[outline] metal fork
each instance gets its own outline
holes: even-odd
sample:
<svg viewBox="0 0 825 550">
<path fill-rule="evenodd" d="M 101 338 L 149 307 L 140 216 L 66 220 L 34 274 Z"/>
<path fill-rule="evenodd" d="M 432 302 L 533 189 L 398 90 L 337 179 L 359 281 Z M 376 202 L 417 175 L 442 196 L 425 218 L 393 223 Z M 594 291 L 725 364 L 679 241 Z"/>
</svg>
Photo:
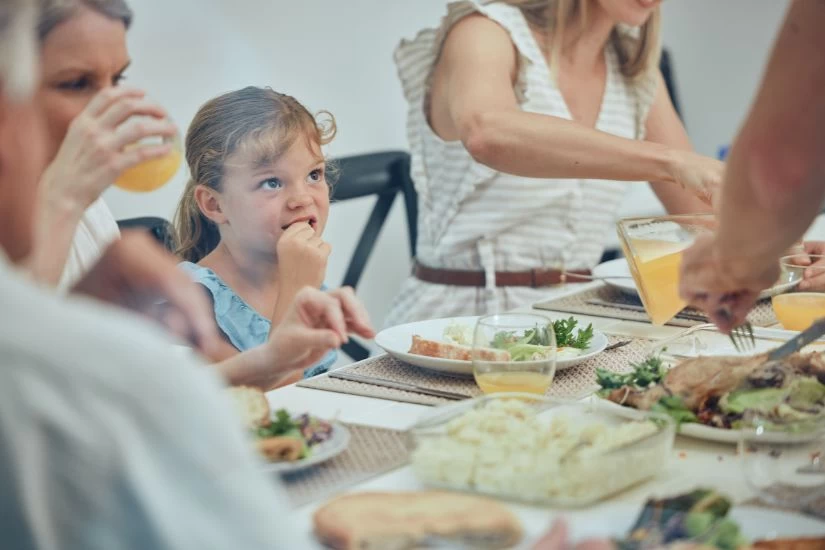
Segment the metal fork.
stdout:
<svg viewBox="0 0 825 550">
<path fill-rule="evenodd" d="M 740 353 L 745 353 L 753 351 L 757 347 L 752 325 L 749 321 L 731 330 L 729 337 L 736 350 Z"/>
</svg>

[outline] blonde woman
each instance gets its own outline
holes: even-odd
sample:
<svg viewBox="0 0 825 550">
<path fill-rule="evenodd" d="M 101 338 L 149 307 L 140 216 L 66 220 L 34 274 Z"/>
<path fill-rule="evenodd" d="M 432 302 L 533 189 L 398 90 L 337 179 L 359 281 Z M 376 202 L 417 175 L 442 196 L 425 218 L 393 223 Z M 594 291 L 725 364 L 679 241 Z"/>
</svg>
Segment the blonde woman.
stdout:
<svg viewBox="0 0 825 550">
<path fill-rule="evenodd" d="M 35 249 L 29 266 L 33 275 L 41 281 L 67 290 L 92 268 L 109 245 L 120 238 L 117 223 L 101 196 L 123 171 L 147 160 L 169 154 L 169 144 L 139 149 L 127 147 L 147 136 L 173 136 L 177 128 L 166 119 L 166 112 L 154 103 L 146 100 L 142 91 L 119 86 L 131 61 L 125 38 L 134 16 L 125 0 L 39 0 L 37 31 L 40 44 L 40 60 L 43 76 L 34 100 L 45 116 L 47 131 L 47 156 L 49 164 L 42 177 Z M 145 115 L 144 121 L 128 121 L 134 115 Z"/>
<path fill-rule="evenodd" d="M 408 126 L 413 176 L 419 196 L 419 243 L 414 275 L 405 282 L 388 318 L 388 324 L 465 314 L 481 314 L 530 304 L 553 293 L 553 286 L 593 267 L 599 261 L 628 182 L 648 182 L 670 213 L 706 211 L 722 176 L 723 163 L 692 153 L 690 141 L 673 107 L 658 69 L 660 14 L 656 0 L 468 0 L 451 3 L 439 27 L 421 31 L 414 40 L 401 42 L 395 58 L 409 107 Z"/>
</svg>

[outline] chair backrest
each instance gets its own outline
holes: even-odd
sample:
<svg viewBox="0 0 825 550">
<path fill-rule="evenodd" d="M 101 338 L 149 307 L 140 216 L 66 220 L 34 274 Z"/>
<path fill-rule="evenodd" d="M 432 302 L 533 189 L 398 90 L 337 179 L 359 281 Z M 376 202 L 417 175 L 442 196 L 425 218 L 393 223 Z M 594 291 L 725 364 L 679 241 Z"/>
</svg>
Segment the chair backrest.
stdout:
<svg viewBox="0 0 825 550">
<path fill-rule="evenodd" d="M 669 94 L 675 109 L 679 117 L 683 119 L 680 103 L 678 95 L 675 75 L 673 66 L 672 57 L 667 49 L 663 49 L 661 54 L 660 63 L 660 70 L 662 74 Z"/>
<path fill-rule="evenodd" d="M 118 226 L 121 231 L 127 230 L 142 229 L 147 231 L 163 246 L 170 252 L 174 251 L 174 246 L 173 229 L 171 224 L 168 220 L 158 217 L 139 217 L 120 220 L 117 221 Z"/>
<path fill-rule="evenodd" d="M 410 175 L 410 157 L 408 153 L 400 151 L 382 152 L 344 157 L 336 160 L 340 171 L 340 176 L 333 192 L 333 201 L 338 202 L 375 195 L 377 199 L 361 234 L 345 274 L 342 285 L 357 288 L 366 265 L 396 197 L 400 193 L 404 198 L 408 230 L 408 237 L 411 257 L 415 257 L 417 232 L 417 198 Z M 369 355 L 369 350 L 352 340 L 341 349 L 355 360 L 362 360 Z"/>
</svg>

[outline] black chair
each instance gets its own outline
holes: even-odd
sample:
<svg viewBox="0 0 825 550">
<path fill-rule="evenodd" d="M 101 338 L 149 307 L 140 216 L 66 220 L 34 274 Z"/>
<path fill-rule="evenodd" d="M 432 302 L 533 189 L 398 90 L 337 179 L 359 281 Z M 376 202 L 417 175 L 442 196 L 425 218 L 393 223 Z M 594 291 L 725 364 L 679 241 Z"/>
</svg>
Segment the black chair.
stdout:
<svg viewBox="0 0 825 550">
<path fill-rule="evenodd" d="M 410 157 L 408 153 L 399 151 L 389 151 L 345 157 L 336 160 L 341 174 L 333 192 L 333 203 L 375 195 L 377 199 L 361 234 L 341 285 L 357 288 L 368 260 L 397 195 L 402 194 L 405 204 L 410 252 L 410 257 L 415 257 L 417 232 L 417 199 L 410 173 Z M 353 340 L 341 348 L 349 356 L 356 361 L 362 360 L 369 356 L 369 350 Z"/>
<path fill-rule="evenodd" d="M 676 111 L 680 118 L 684 121 L 677 91 L 676 82 L 671 55 L 667 49 L 663 49 L 662 52 L 660 62 L 660 67 L 666 87 Z"/>
<path fill-rule="evenodd" d="M 174 246 L 173 229 L 171 224 L 168 220 L 157 217 L 139 217 L 120 220 L 117 221 L 118 226 L 121 231 L 128 230 L 146 230 L 163 246 L 170 252 L 174 252 Z"/>
</svg>

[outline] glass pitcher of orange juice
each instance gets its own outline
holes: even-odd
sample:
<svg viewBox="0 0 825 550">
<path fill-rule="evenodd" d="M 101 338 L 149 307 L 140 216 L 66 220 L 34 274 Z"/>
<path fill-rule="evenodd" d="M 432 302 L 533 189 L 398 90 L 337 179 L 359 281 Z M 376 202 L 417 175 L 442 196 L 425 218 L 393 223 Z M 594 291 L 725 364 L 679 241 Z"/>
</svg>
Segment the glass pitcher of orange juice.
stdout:
<svg viewBox="0 0 825 550">
<path fill-rule="evenodd" d="M 626 219 L 618 221 L 618 232 L 622 248 L 626 257 L 644 307 L 654 325 L 664 325 L 687 305 L 679 296 L 679 275 L 683 250 L 692 245 L 698 235 L 712 232 L 715 228 L 715 217 L 711 214 L 703 214 Z"/>
<path fill-rule="evenodd" d="M 122 172 L 115 182 L 115 186 L 128 191 L 139 192 L 151 192 L 161 187 L 170 181 L 178 171 L 182 163 L 183 155 L 180 136 L 176 134 L 174 137 L 149 137 L 128 147 L 143 147 L 168 143 L 172 145 L 169 153 L 161 157 L 145 161 Z"/>
</svg>

